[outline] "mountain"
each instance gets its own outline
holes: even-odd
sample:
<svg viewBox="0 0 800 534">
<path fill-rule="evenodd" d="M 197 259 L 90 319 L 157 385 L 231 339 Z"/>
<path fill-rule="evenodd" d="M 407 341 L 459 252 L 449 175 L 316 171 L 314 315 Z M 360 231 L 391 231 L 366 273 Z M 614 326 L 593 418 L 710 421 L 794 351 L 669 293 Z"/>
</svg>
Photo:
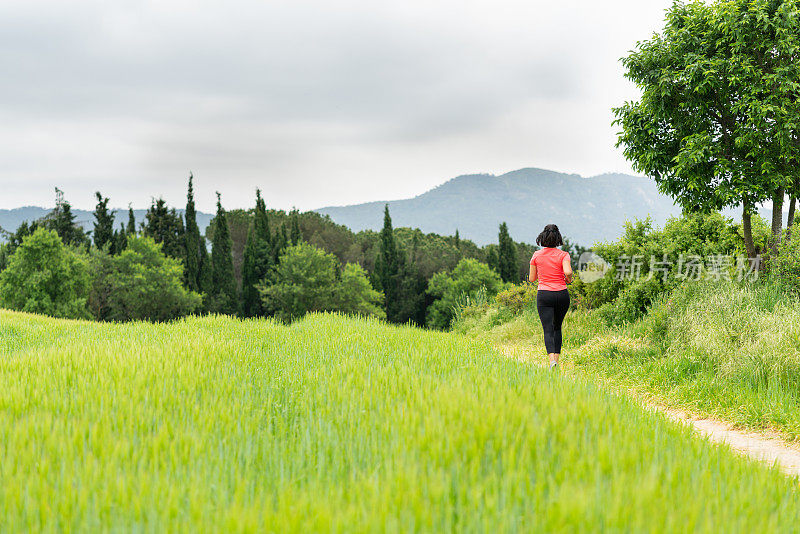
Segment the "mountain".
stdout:
<svg viewBox="0 0 800 534">
<path fill-rule="evenodd" d="M 7 209 L 0 209 L 0 228 L 9 232 L 14 232 L 22 222 L 26 221 L 30 222 L 45 216 L 53 209 L 31 206 L 26 206 L 21 208 Z M 93 230 L 94 217 L 93 212 L 72 208 L 76 220 L 85 231 Z M 114 229 L 118 229 L 121 221 L 127 225 L 128 219 L 128 209 L 114 209 L 115 218 Z M 197 222 L 202 234 L 214 215 L 201 212 L 197 212 Z M 137 226 L 145 220 L 146 209 L 133 210 Z M 184 209 L 177 209 L 177 213 L 183 215 Z M 5 239 L 0 234 L 0 243 Z"/>
<path fill-rule="evenodd" d="M 411 199 L 369 203 L 339 207 L 325 207 L 316 211 L 356 231 L 367 229 L 379 230 L 382 226 L 384 205 L 388 203 L 394 227 L 407 226 L 450 236 L 458 229 L 460 236 L 474 241 L 480 245 L 496 242 L 499 224 L 504 221 L 508 223 L 510 233 L 515 240 L 532 243 L 547 223 L 556 223 L 563 234 L 573 242 L 585 246 L 601 241 L 614 239 L 621 235 L 624 221 L 650 215 L 657 225 L 662 225 L 669 216 L 680 215 L 680 210 L 670 198 L 658 192 L 654 180 L 622 174 L 606 174 L 589 178 L 534 168 L 525 168 L 497 176 L 489 174 L 465 175 L 453 179 L 425 193 Z"/>
</svg>

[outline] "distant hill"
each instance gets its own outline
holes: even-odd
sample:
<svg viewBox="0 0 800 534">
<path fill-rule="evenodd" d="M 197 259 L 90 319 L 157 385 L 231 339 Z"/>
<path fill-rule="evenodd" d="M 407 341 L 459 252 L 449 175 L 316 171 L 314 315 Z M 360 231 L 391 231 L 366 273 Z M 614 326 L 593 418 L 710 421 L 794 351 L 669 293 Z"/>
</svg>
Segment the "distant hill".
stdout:
<svg viewBox="0 0 800 534">
<path fill-rule="evenodd" d="M 625 220 L 651 216 L 656 224 L 662 225 L 670 215 L 680 215 L 680 210 L 669 197 L 659 193 L 654 182 L 650 179 L 621 174 L 606 174 L 589 178 L 534 168 L 525 168 L 498 176 L 487 174 L 459 176 L 415 198 L 388 202 L 394 226 L 418 227 L 424 231 L 450 235 L 458 229 L 461 237 L 473 240 L 480 245 L 496 242 L 499 223 L 506 221 L 514 240 L 532 243 L 545 224 L 556 223 L 564 235 L 574 242 L 586 246 L 598 241 L 614 239 L 620 235 Z M 351 206 L 322 208 L 316 211 L 330 216 L 335 222 L 348 226 L 354 230 L 381 229 L 385 202 L 371 202 Z"/>
<path fill-rule="evenodd" d="M 30 222 L 45 216 L 52 211 L 52 208 L 46 208 L 30 206 L 11 209 L 0 209 L 0 228 L 7 231 L 12 232 L 16 230 L 22 222 L 26 221 Z M 86 230 L 92 230 L 94 221 L 93 212 L 72 208 L 76 221 Z M 197 220 L 201 233 L 203 233 L 214 215 L 201 212 L 197 212 Z M 128 209 L 114 209 L 115 219 L 115 229 L 119 228 L 120 222 L 127 224 L 128 220 Z M 145 220 L 146 209 L 133 210 L 137 226 Z M 177 212 L 183 215 L 184 210 L 180 208 Z M 0 243 L 4 238 L 0 236 Z"/>
</svg>

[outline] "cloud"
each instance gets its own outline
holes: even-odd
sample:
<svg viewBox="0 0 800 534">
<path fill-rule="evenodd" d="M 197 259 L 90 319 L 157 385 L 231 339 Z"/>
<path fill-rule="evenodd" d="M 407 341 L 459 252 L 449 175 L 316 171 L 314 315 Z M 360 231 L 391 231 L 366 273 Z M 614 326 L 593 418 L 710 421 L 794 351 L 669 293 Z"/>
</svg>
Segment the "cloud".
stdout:
<svg viewBox="0 0 800 534">
<path fill-rule="evenodd" d="M 15 185 L 0 207 L 49 202 L 53 185 L 62 187 L 76 206 L 92 206 L 91 192 L 99 188 L 117 205 L 142 205 L 160 194 L 176 205 L 182 203 L 189 168 L 198 176 L 198 201 L 204 210 L 213 207 L 213 191 L 219 189 L 229 206 L 249 206 L 256 185 L 271 193 L 275 205 L 308 208 L 420 193 L 457 174 L 479 171 L 499 172 L 519 166 L 545 166 L 577 172 L 628 170 L 615 148 L 608 108 L 631 96 L 616 59 L 658 27 L 667 2 L 646 3 L 630 1 L 552 3 L 512 1 L 480 2 L 269 1 L 48 2 L 11 0 L 0 4 L 0 64 L 6 76 L 0 90 L 0 182 Z"/>
</svg>

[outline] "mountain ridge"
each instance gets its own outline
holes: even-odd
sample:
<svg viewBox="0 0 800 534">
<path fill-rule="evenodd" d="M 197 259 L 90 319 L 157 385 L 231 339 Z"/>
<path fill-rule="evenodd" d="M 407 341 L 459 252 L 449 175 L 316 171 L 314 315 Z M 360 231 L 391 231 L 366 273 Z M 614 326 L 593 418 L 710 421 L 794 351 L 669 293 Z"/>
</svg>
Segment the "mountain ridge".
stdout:
<svg viewBox="0 0 800 534">
<path fill-rule="evenodd" d="M 558 224 L 563 234 L 574 242 L 587 246 L 599 241 L 614 239 L 622 234 L 624 220 L 651 216 L 655 224 L 662 226 L 669 216 L 679 215 L 681 210 L 670 198 L 658 192 L 655 182 L 647 178 L 617 173 L 609 173 L 588 177 L 532 167 L 527 167 L 499 175 L 485 173 L 462 175 L 451 179 L 413 198 L 388 201 L 376 201 L 346 206 L 329 206 L 314 210 L 355 231 L 381 228 L 383 220 L 383 206 L 388 203 L 394 226 L 418 227 L 423 231 L 451 235 L 457 230 L 461 236 L 482 245 L 496 241 L 498 225 L 506 221 L 512 236 L 517 241 L 533 242 L 543 226 L 551 222 Z"/>
</svg>

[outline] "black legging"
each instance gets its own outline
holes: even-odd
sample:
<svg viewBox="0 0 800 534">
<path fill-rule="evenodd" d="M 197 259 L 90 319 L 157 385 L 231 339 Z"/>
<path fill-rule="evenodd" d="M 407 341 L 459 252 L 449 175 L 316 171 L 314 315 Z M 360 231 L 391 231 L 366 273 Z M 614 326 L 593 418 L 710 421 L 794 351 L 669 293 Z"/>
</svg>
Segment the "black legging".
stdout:
<svg viewBox="0 0 800 534">
<path fill-rule="evenodd" d="M 557 291 L 538 290 L 537 294 L 537 308 L 544 332 L 544 340 L 546 348 L 548 354 L 557 353 L 561 353 L 562 337 L 561 326 L 570 304 L 570 297 L 567 289 Z"/>
</svg>

